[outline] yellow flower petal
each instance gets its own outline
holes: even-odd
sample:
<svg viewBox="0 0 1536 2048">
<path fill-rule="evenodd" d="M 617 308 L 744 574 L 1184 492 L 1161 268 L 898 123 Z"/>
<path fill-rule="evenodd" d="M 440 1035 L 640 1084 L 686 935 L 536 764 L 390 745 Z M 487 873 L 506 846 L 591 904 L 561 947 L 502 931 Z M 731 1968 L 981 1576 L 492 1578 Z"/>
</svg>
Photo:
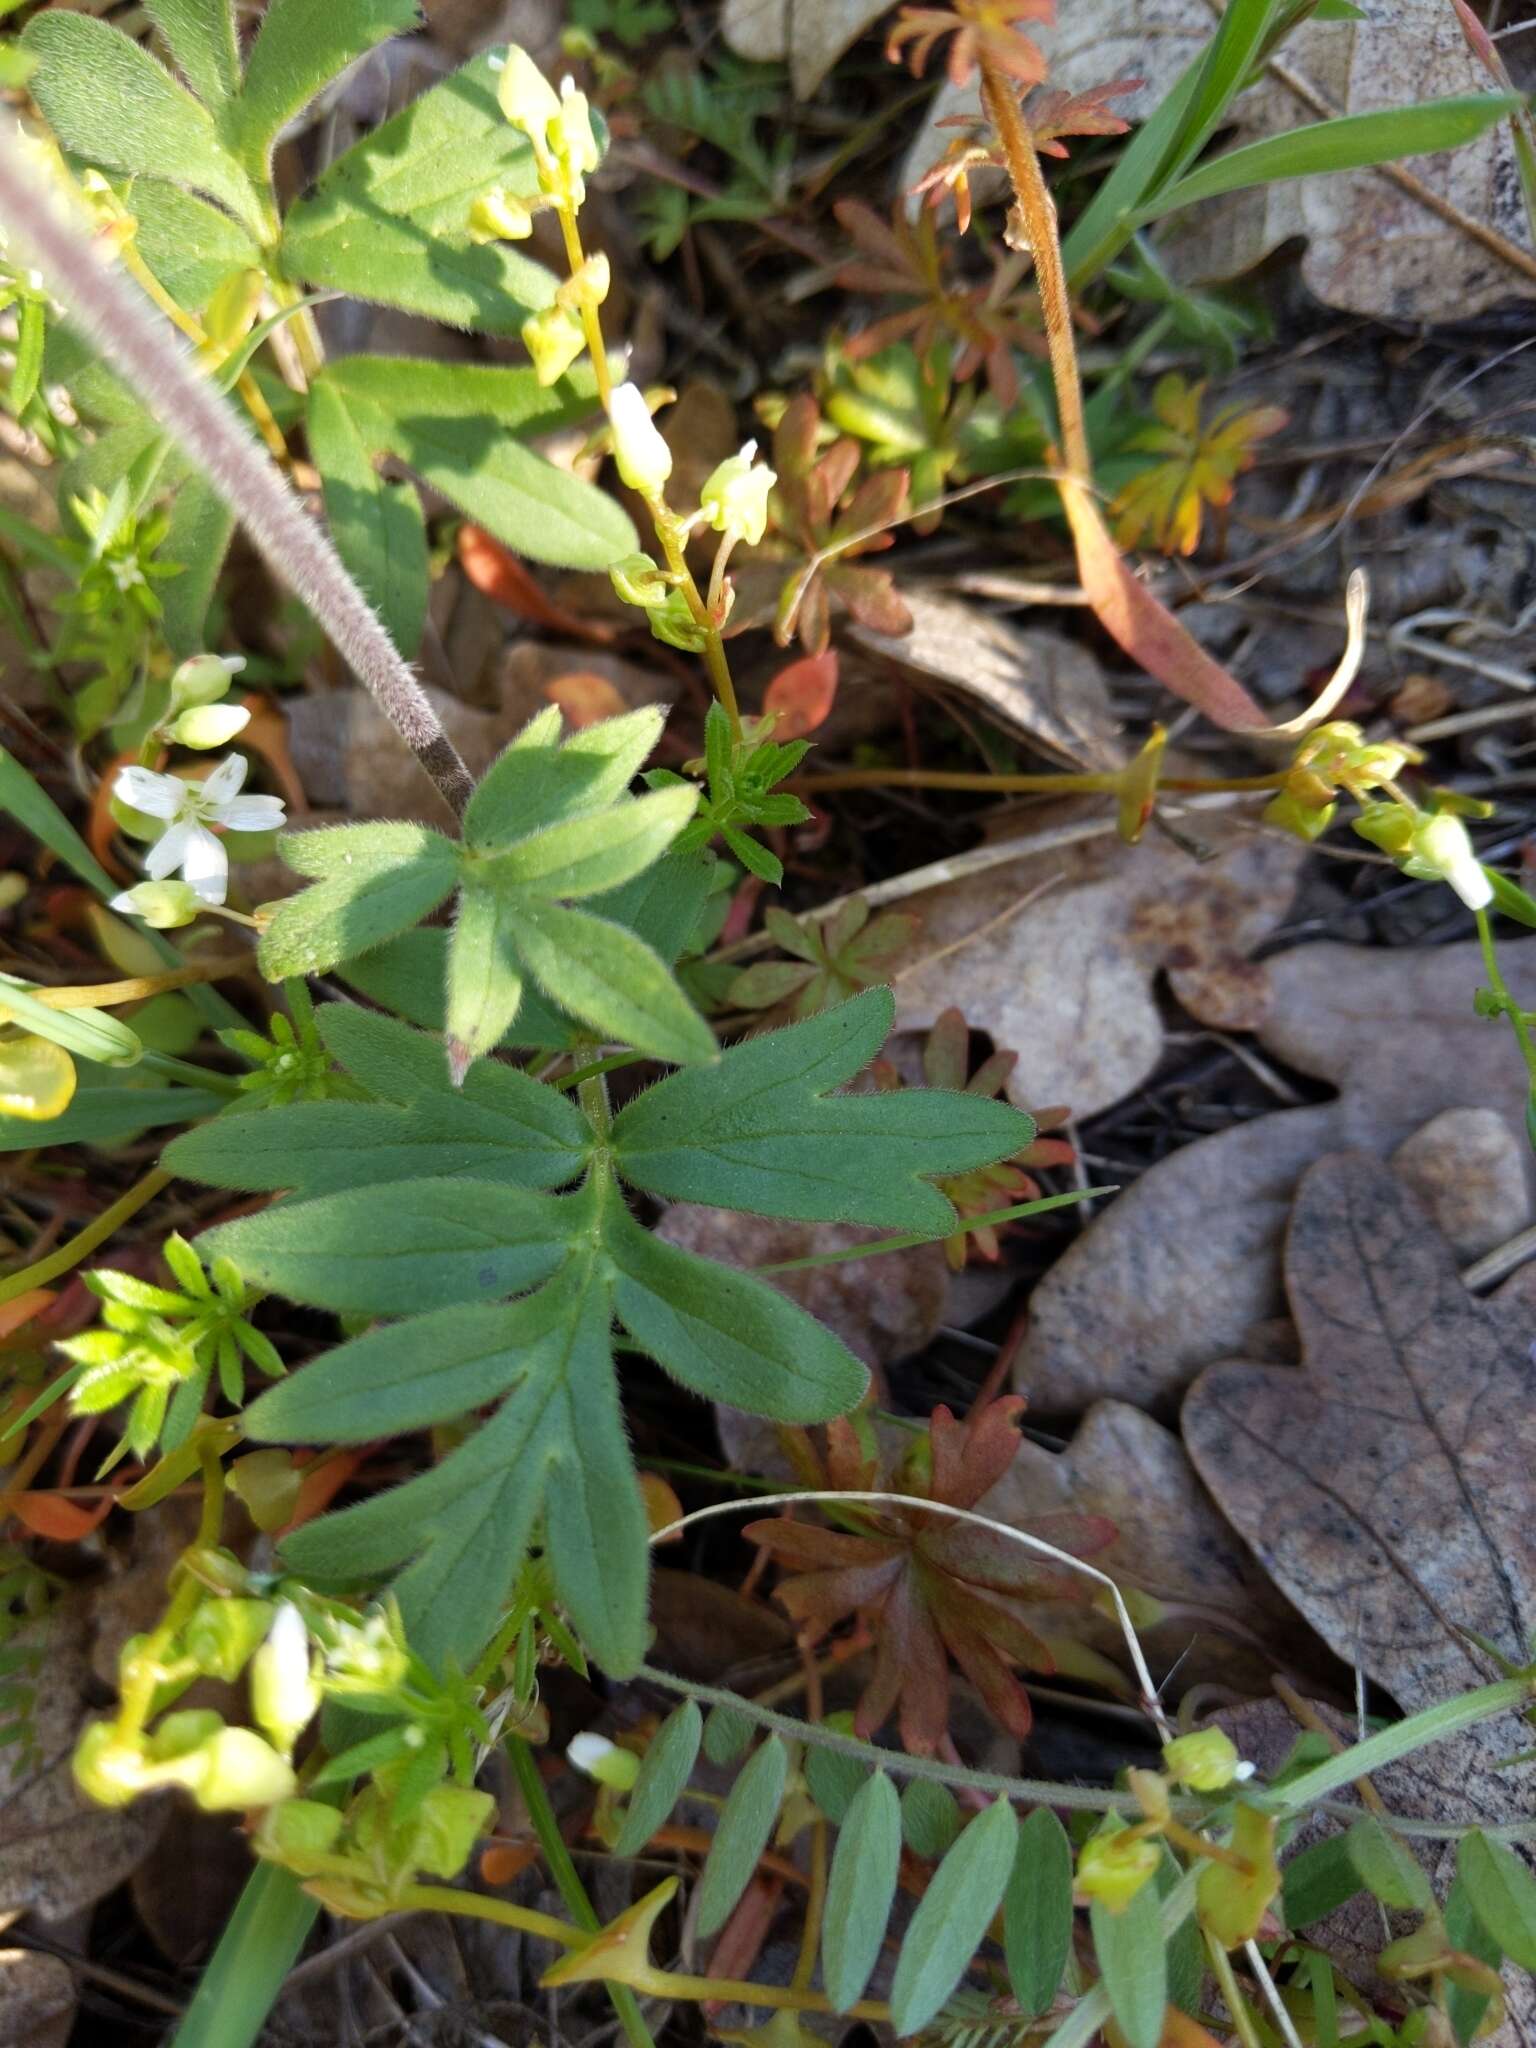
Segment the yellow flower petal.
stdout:
<svg viewBox="0 0 1536 2048">
<path fill-rule="evenodd" d="M 75 1092 L 76 1074 L 73 1061 L 65 1048 L 31 1034 L 0 1044 L 0 1113 L 43 1122 L 57 1117 L 67 1108 Z"/>
</svg>

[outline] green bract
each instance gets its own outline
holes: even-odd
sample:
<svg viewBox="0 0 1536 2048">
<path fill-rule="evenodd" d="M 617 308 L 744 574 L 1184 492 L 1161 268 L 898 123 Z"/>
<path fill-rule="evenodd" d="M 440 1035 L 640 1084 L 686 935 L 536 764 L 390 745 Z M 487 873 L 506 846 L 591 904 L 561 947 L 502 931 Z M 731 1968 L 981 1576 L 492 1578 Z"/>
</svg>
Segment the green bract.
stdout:
<svg viewBox="0 0 1536 2048">
<path fill-rule="evenodd" d="M 335 1005 L 319 1012 L 322 1039 L 369 1101 L 294 1102 L 189 1134 L 171 1145 L 166 1162 L 182 1174 L 230 1188 L 294 1190 L 272 1209 L 217 1228 L 206 1241 L 254 1284 L 316 1307 L 385 1318 L 254 1402 L 245 1423 L 258 1441 L 359 1442 L 448 1422 L 500 1399 L 500 1409 L 435 1467 L 405 1485 L 304 1527 L 283 1548 L 293 1569 L 345 1584 L 395 1573 L 411 1639 L 427 1656 L 470 1658 L 493 1629 L 538 1516 L 558 1593 L 593 1652 L 614 1673 L 633 1669 L 644 1647 L 647 1525 L 622 1425 L 614 1367 L 614 1322 L 692 1392 L 786 1422 L 822 1421 L 851 1407 L 865 1386 L 865 1368 L 808 1312 L 759 1280 L 664 1243 L 632 1219 L 619 1183 L 808 1220 L 861 1217 L 945 1234 L 954 1215 L 928 1178 L 1006 1156 L 1028 1138 L 1028 1118 L 1003 1104 L 936 1091 L 834 1095 L 878 1050 L 894 1015 L 890 992 L 875 989 L 820 1017 L 726 1050 L 714 1065 L 671 1077 L 622 1112 L 606 1142 L 569 1097 L 501 1064 L 473 1068 L 460 1094 L 450 1086 L 437 1041 L 398 1022 Z M 589 793 L 608 789 L 618 767 L 588 730 Z M 491 778 L 476 801 L 481 845 L 493 842 L 500 804 Z M 569 764 L 547 776 L 546 806 L 569 804 Z M 732 1151 L 745 1162 L 735 1193 L 720 1163 Z M 857 1180 L 881 1196 L 859 1203 Z"/>
</svg>

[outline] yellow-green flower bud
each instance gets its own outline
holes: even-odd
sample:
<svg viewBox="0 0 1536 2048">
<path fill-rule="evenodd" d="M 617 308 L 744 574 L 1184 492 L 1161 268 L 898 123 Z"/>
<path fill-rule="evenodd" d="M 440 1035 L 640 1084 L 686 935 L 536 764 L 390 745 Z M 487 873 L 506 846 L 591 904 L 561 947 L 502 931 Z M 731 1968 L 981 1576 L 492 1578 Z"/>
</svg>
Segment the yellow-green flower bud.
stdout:
<svg viewBox="0 0 1536 2048">
<path fill-rule="evenodd" d="M 664 571 L 646 554 L 637 553 L 625 557 L 610 567 L 609 573 L 615 592 L 623 602 L 647 609 L 655 609 L 666 604 L 673 588 Z"/>
<path fill-rule="evenodd" d="M 571 366 L 584 351 L 585 337 L 580 322 L 569 310 L 558 304 L 552 304 L 530 316 L 521 327 L 521 338 L 533 361 L 538 383 L 542 386 L 552 386 Z"/>
<path fill-rule="evenodd" d="M 104 1807 L 127 1806 L 145 1787 L 148 1769 L 141 1745 L 120 1740 L 114 1722 L 96 1721 L 86 1727 L 77 1744 L 71 1764 L 77 1786 L 88 1799 Z"/>
<path fill-rule="evenodd" d="M 648 621 L 653 636 L 664 643 L 685 652 L 697 653 L 707 644 L 708 634 L 706 627 L 696 620 L 681 589 L 670 589 L 663 604 L 648 609 Z"/>
<path fill-rule="evenodd" d="M 323 1651 L 328 1685 L 334 1690 L 389 1692 L 404 1683 L 410 1662 L 397 1617 L 377 1609 L 357 1624 L 348 1623 L 337 1626 L 334 1638 Z"/>
<path fill-rule="evenodd" d="M 610 392 L 608 411 L 615 462 L 624 483 L 648 499 L 658 498 L 673 469 L 671 452 L 652 419 L 644 394 L 632 382 L 623 382 Z"/>
<path fill-rule="evenodd" d="M 1156 1872 L 1162 1859 L 1158 1840 L 1127 1831 L 1093 1836 L 1080 1849 L 1075 1882 L 1077 1893 L 1103 1904 L 1112 1912 L 1122 1912 Z"/>
<path fill-rule="evenodd" d="M 452 1786 L 438 1786 L 426 1795 L 415 1815 L 412 1833 L 412 1859 L 418 1871 L 445 1879 L 457 1876 L 467 1862 L 477 1839 L 485 1830 L 495 1809 L 495 1800 L 490 1793 Z"/>
<path fill-rule="evenodd" d="M 188 1762 L 198 1761 L 202 1768 L 189 1787 L 198 1806 L 206 1811 L 237 1811 L 270 1806 L 293 1796 L 297 1782 L 292 1766 L 255 1732 L 242 1727 L 223 1727 Z"/>
<path fill-rule="evenodd" d="M 1243 1775 L 1238 1752 L 1230 1737 L 1219 1728 L 1207 1728 L 1175 1739 L 1164 1746 L 1163 1754 L 1165 1766 L 1172 1777 L 1196 1792 L 1216 1792 L 1224 1789 Z"/>
<path fill-rule="evenodd" d="M 469 225 L 471 237 L 477 241 L 522 240 L 532 235 L 533 213 L 525 201 L 504 186 L 497 186 L 475 200 L 470 210 Z"/>
<path fill-rule="evenodd" d="M 273 1604 L 265 1600 L 238 1597 L 206 1599 L 196 1610 L 182 1632 L 182 1647 L 202 1674 L 233 1683 L 267 1634 L 273 1618 Z"/>
<path fill-rule="evenodd" d="M 545 152 L 549 126 L 560 110 L 560 99 L 527 52 L 518 45 L 508 45 L 502 65 L 498 87 L 498 102 L 506 120 L 527 136 L 541 155 Z"/>
<path fill-rule="evenodd" d="M 249 723 L 251 712 L 243 706 L 223 704 L 194 705 L 180 713 L 168 728 L 169 736 L 175 743 L 192 749 L 207 750 L 225 746 Z"/>
<path fill-rule="evenodd" d="M 1397 802 L 1380 802 L 1366 807 L 1352 822 L 1352 828 L 1357 834 L 1398 859 L 1408 856 L 1412 849 L 1420 815 L 1413 808 Z"/>
<path fill-rule="evenodd" d="M 158 1765 L 181 1760 L 200 1750 L 224 1728 L 222 1717 L 212 1708 L 188 1708 L 164 1715 L 146 1742 L 146 1753 L 151 1762 Z"/>
<path fill-rule="evenodd" d="M 109 908 L 122 914 L 139 916 L 153 929 L 173 929 L 190 924 L 208 905 L 190 884 L 178 878 L 140 883 L 110 899 Z"/>
<path fill-rule="evenodd" d="M 639 1775 L 640 1759 L 632 1752 L 621 1748 L 602 1735 L 589 1731 L 577 1735 L 567 1747 L 567 1759 L 577 1768 L 601 1784 L 619 1792 L 626 1792 L 632 1789 Z"/>
<path fill-rule="evenodd" d="M 343 1829 L 344 1817 L 340 1810 L 320 1801 L 293 1797 L 267 1808 L 256 1831 L 255 1844 L 259 1855 L 281 1863 L 302 1876 L 309 1874 L 335 1847 Z"/>
<path fill-rule="evenodd" d="M 588 257 L 559 287 L 556 294 L 556 304 L 578 313 L 584 308 L 595 310 L 603 304 L 609 293 L 611 278 L 609 259 L 601 252 Z"/>
<path fill-rule="evenodd" d="M 288 1600 L 278 1606 L 267 1637 L 252 1659 L 250 1679 L 251 1708 L 260 1725 L 285 1756 L 320 1706 L 321 1693 L 312 1673 L 308 1634 L 298 1608 Z"/>
<path fill-rule="evenodd" d="M 1265 822 L 1307 841 L 1314 840 L 1327 830 L 1336 813 L 1337 805 L 1332 800 L 1319 804 L 1310 804 L 1288 790 L 1283 790 L 1270 801 L 1263 814 Z"/>
<path fill-rule="evenodd" d="M 173 673 L 169 687 L 169 704 L 172 714 L 195 706 L 215 704 L 225 696 L 233 678 L 246 664 L 243 656 L 225 657 L 210 653 L 201 653 L 185 659 Z"/>
<path fill-rule="evenodd" d="M 762 540 L 767 526 L 769 496 L 776 481 L 775 471 L 755 462 L 757 443 L 749 440 L 738 453 L 719 464 L 706 481 L 701 492 L 701 505 L 713 530 L 755 547 Z"/>
</svg>

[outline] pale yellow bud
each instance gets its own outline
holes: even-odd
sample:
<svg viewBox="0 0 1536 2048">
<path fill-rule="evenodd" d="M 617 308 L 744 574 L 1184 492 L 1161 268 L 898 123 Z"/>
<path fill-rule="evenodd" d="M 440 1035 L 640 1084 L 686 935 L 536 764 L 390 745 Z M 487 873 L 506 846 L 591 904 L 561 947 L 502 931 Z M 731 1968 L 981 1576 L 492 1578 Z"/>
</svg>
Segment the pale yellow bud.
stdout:
<svg viewBox="0 0 1536 2048">
<path fill-rule="evenodd" d="M 608 408 L 616 466 L 624 483 L 647 498 L 657 498 L 672 470 L 672 454 L 654 423 L 643 393 L 634 383 L 624 382 L 611 391 Z"/>
<path fill-rule="evenodd" d="M 532 359 L 540 386 L 554 385 L 581 355 L 585 347 L 585 337 L 579 320 L 564 306 L 552 304 L 529 317 L 522 325 L 521 338 Z"/>
<path fill-rule="evenodd" d="M 701 505 L 713 530 L 754 546 L 761 542 L 766 529 L 770 494 L 777 476 L 768 466 L 755 464 L 756 442 L 750 440 L 737 454 L 720 463 L 705 482 L 701 495 Z"/>
</svg>

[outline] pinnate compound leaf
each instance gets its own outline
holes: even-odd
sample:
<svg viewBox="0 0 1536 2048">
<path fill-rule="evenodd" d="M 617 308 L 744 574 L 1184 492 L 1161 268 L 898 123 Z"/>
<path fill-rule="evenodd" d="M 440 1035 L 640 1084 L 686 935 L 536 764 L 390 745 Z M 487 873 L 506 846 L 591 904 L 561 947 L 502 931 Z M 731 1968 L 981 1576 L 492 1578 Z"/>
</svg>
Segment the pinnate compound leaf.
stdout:
<svg viewBox="0 0 1536 2048">
<path fill-rule="evenodd" d="M 1168 2002 L 1166 1945 L 1161 1923 L 1159 1894 L 1156 1885 L 1148 1883 L 1141 1887 L 1121 1912 L 1113 1912 L 1099 1900 L 1091 1903 L 1090 1918 L 1095 1954 L 1116 2021 L 1130 2048 L 1158 2048 Z"/>
<path fill-rule="evenodd" d="M 367 951 L 413 926 L 442 902 L 458 881 L 460 856 L 453 842 L 432 829 L 411 824 L 380 823 L 315 830 L 285 835 L 280 846 L 288 865 L 317 884 L 278 904 L 261 939 L 258 958 L 269 980 L 327 971 L 341 961 Z"/>
<path fill-rule="evenodd" d="M 22 48 L 38 60 L 27 86 L 62 145 L 100 168 L 166 179 L 219 199 L 258 232 L 261 210 L 249 178 L 222 143 L 210 113 L 145 50 L 117 28 L 85 14 L 50 9 L 35 16 L 22 34 Z"/>
<path fill-rule="evenodd" d="M 232 0 L 146 0 L 146 11 L 163 37 L 178 69 L 205 104 L 213 108 L 239 89 L 240 67 Z"/>
<path fill-rule="evenodd" d="M 204 1238 L 211 1250 L 229 1256 L 250 1280 L 302 1303 L 344 1312 L 404 1314 L 459 1302 L 496 1300 L 545 1279 L 559 1263 L 564 1245 L 581 1224 L 564 1199 L 501 1184 L 473 1180 L 423 1179 L 375 1189 L 358 1189 L 289 1202 L 218 1227 Z"/>
<path fill-rule="evenodd" d="M 376 471 L 368 443 L 341 390 L 323 374 L 311 383 L 307 414 L 307 433 L 311 457 L 320 474 L 327 521 L 338 552 L 381 617 L 397 648 L 408 660 L 415 657 L 425 620 L 429 575 L 425 522 L 417 493 L 411 485 L 385 481 Z"/>
<path fill-rule="evenodd" d="M 955 1226 L 953 1206 L 923 1176 L 957 1173 L 995 1162 L 1031 1142 L 1033 1121 L 1007 1104 L 974 1095 L 929 1089 L 862 1095 L 828 1093 L 857 1074 L 881 1048 L 895 1011 L 890 991 L 879 987 L 797 1024 L 747 1040 L 725 1052 L 713 1067 L 671 1076 L 627 1106 L 614 1124 L 613 1143 L 622 1174 L 634 1185 L 667 1198 L 809 1221 L 846 1221 L 944 1235 Z"/>
<path fill-rule="evenodd" d="M 1512 1850 L 1475 1829 L 1462 1840 L 1458 1855 L 1457 1874 L 1479 1923 L 1504 1954 L 1525 1971 L 1536 1972 L 1536 1878 Z"/>
<path fill-rule="evenodd" d="M 602 1035 L 677 1064 L 715 1061 L 718 1052 L 712 1032 L 678 986 L 664 962 L 644 941 L 615 923 L 538 898 L 519 904 L 517 931 L 518 953 L 546 992 L 561 1007 Z"/>
<path fill-rule="evenodd" d="M 345 399 L 371 452 L 389 450 L 502 542 L 529 559 L 575 568 L 604 569 L 639 545 L 630 518 L 612 497 L 549 463 L 519 438 L 575 423 L 595 410 L 595 385 L 589 365 L 578 366 L 553 386 L 540 387 L 532 369 L 384 357 L 348 357 L 328 364 L 325 378 Z"/>
<path fill-rule="evenodd" d="M 844 2013 L 861 1997 L 878 1958 L 897 1884 L 901 1844 L 901 1806 L 891 1781 L 882 1770 L 871 1775 L 854 1797 L 840 1826 L 829 1876 L 823 1920 L 823 1975 L 827 1994 L 835 2010 Z"/>
<path fill-rule="evenodd" d="M 707 1938 L 723 1926 L 750 1881 L 778 1817 L 786 1784 L 788 1753 L 779 1736 L 770 1735 L 744 1766 L 724 1804 L 700 1883 L 698 1897 L 698 1933 Z"/>
<path fill-rule="evenodd" d="M 1049 1807 L 1035 1808 L 1021 1824 L 1017 1849 L 1004 1900 L 1004 1942 L 1010 1985 L 1026 2019 L 1047 2013 L 1058 1989 L 1070 1949 L 1073 1920 L 1071 1848 L 1063 1826 Z"/>
<path fill-rule="evenodd" d="M 630 1796 L 627 1811 L 615 1845 L 615 1853 L 622 1858 L 638 1856 L 672 1811 L 686 1786 L 699 1751 L 702 1733 L 702 1718 L 697 1704 L 688 1698 L 667 1718 L 653 1738 Z"/>
<path fill-rule="evenodd" d="M 1018 1825 L 1007 1799 L 998 1799 L 966 1826 L 937 1869 L 908 1927 L 897 1963 L 891 1991 L 891 2017 L 898 2035 L 914 2034 L 929 2023 L 952 1993 L 974 1956 L 1003 1897 L 1015 1859 Z"/>
<path fill-rule="evenodd" d="M 475 243 L 468 228 L 474 199 L 497 186 L 528 200 L 538 191 L 531 147 L 501 114 L 488 52 L 423 94 L 331 164 L 308 195 L 289 210 L 280 251 L 289 276 L 437 319 L 451 325 L 496 334 L 516 334 L 527 313 L 551 302 L 556 280 L 544 267 L 505 243 Z"/>
<path fill-rule="evenodd" d="M 392 36 L 408 32 L 419 20 L 416 0 L 312 0 L 271 0 L 248 56 L 242 93 L 228 114 L 228 128 L 244 163 L 259 175 L 265 175 L 272 149 L 283 128 L 329 83 L 357 58 Z"/>
<path fill-rule="evenodd" d="M 642 1229 L 617 1204 L 608 1214 L 604 1241 L 616 1269 L 615 1308 L 634 1340 L 694 1393 L 785 1422 L 812 1422 L 846 1412 L 863 1396 L 867 1371 L 838 1338 L 786 1296 L 749 1276 L 670 1245 Z"/>
</svg>

